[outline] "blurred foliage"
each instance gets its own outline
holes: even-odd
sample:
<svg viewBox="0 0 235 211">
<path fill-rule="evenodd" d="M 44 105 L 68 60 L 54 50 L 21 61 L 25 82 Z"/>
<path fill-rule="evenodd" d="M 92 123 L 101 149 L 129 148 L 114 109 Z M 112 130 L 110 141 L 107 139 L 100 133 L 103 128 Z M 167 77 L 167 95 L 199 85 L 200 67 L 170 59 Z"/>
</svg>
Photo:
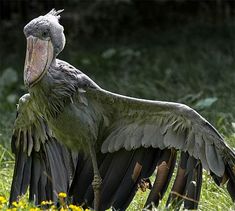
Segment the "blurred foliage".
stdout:
<svg viewBox="0 0 235 211">
<path fill-rule="evenodd" d="M 14 160 L 14 156 L 5 148 L 0 145 L 0 179 L 1 177 L 0 184 L 0 196 L 3 195 L 9 196 L 9 184 L 11 184 L 11 177 L 13 173 Z"/>
<path fill-rule="evenodd" d="M 5 69 L 0 76 L 0 117 L 1 115 L 0 122 L 0 144 L 4 145 L 4 146 L 9 148 L 10 144 L 10 139 L 13 127 L 13 121 L 16 114 L 15 115 L 16 104 L 18 100 L 21 88 L 19 80 L 18 73 L 13 68 L 9 67 L 10 68 Z"/>
<path fill-rule="evenodd" d="M 12 93 L 13 90 L 17 88 L 18 76 L 17 72 L 13 69 L 9 67 L 10 68 L 5 69 L 0 77 L 0 94 L 1 108 L 3 108 L 7 109 L 7 107 L 17 102 L 17 98 L 18 96 L 14 93 Z"/>
<path fill-rule="evenodd" d="M 149 0 L 145 1 L 141 0 L 45 0 L 41 1 L 33 0 L 0 0 L 0 22 L 7 26 L 22 23 L 32 18 L 53 8 L 59 9 L 64 8 L 66 13 L 64 20 L 74 27 L 76 33 L 84 33 L 88 35 L 104 36 L 108 37 L 111 35 L 116 36 L 126 32 L 131 33 L 133 30 L 136 31 L 136 27 L 141 28 L 156 28 L 167 27 L 170 25 L 180 25 L 197 21 L 202 22 L 207 22 L 219 24 L 234 18 L 235 2 L 230 0 L 215 0 L 205 1 L 183 0 Z"/>
</svg>

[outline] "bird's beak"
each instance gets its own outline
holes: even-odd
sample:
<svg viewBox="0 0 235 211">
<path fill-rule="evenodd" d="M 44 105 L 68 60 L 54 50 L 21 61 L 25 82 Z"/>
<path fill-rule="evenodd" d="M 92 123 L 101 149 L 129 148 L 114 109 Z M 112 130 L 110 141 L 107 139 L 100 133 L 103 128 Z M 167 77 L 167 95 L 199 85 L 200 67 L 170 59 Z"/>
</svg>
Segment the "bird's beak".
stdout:
<svg viewBox="0 0 235 211">
<path fill-rule="evenodd" d="M 49 40 L 42 40 L 36 37 L 30 36 L 27 39 L 27 46 L 25 62 L 24 71 L 24 82 L 27 87 L 31 87 L 39 81 L 43 76 L 48 69 L 53 59 L 54 54 L 53 51 L 53 46 L 51 41 Z"/>
</svg>

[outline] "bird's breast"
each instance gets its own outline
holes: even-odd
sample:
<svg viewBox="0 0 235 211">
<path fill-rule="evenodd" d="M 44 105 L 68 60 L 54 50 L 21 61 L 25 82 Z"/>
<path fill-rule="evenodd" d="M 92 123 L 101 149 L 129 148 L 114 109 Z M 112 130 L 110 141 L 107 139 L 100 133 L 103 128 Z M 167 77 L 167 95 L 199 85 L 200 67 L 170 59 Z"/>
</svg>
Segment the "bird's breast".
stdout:
<svg viewBox="0 0 235 211">
<path fill-rule="evenodd" d="M 50 126 L 52 129 L 55 136 L 58 140 L 72 149 L 87 149 L 88 143 L 95 142 L 97 137 L 97 133 L 98 133 L 94 113 L 92 112 L 90 108 L 81 104 L 77 105 L 78 104 L 71 103 L 64 108 L 63 112 L 59 114 L 56 118 L 51 118 L 49 121 Z"/>
</svg>

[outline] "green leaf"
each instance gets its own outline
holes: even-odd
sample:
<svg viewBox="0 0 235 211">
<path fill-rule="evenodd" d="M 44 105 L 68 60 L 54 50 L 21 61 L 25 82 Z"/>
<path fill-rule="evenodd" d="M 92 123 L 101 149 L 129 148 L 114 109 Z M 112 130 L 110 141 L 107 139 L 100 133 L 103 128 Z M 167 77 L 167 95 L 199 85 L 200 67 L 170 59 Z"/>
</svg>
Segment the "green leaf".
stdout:
<svg viewBox="0 0 235 211">
<path fill-rule="evenodd" d="M 12 94 L 8 95 L 6 99 L 8 103 L 16 103 L 18 98 L 19 97 L 15 94 Z"/>
<path fill-rule="evenodd" d="M 219 99 L 215 97 L 210 97 L 212 98 L 206 98 L 199 101 L 198 101 L 194 107 L 194 108 L 198 110 L 202 110 L 210 107 Z"/>
<path fill-rule="evenodd" d="M 102 58 L 107 59 L 111 58 L 116 54 L 116 50 L 114 48 L 110 48 L 106 50 L 102 53 L 101 57 L 102 55 Z"/>
<path fill-rule="evenodd" d="M 2 86 L 3 87 L 8 86 L 18 81 L 18 76 L 16 70 L 12 69 L 14 68 L 8 67 L 10 68 L 5 69 L 3 73 L 0 78 L 0 83 Z"/>
</svg>

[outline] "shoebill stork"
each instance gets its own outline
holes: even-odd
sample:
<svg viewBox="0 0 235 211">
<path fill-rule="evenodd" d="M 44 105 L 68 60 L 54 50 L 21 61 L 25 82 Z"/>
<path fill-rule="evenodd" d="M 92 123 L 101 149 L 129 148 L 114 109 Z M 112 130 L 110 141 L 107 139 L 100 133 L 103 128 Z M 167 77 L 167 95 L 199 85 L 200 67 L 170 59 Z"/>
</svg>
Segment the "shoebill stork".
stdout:
<svg viewBox="0 0 235 211">
<path fill-rule="evenodd" d="M 235 200 L 235 154 L 212 125 L 195 111 L 186 105 L 171 102 L 153 101 L 128 97 L 113 93 L 105 90 L 100 87 L 86 75 L 68 63 L 56 58 L 65 46 L 65 38 L 62 27 L 59 22 L 59 12 L 54 9 L 47 14 L 34 19 L 23 28 L 27 41 L 27 50 L 24 71 L 24 81 L 29 93 L 20 98 L 17 108 L 17 112 L 12 139 L 12 149 L 16 156 L 15 166 L 10 198 L 10 203 L 26 192 L 28 187 L 30 191 L 29 198 L 37 204 L 44 200 L 51 200 L 56 201 L 58 192 L 67 192 L 75 203 L 94 208 L 96 210 L 104 210 L 112 206 L 116 209 L 125 210 L 134 196 L 138 187 L 142 185 L 153 173 L 157 166 L 157 171 L 154 183 L 153 182 L 145 207 L 153 203 L 157 206 L 167 188 L 175 167 L 177 167 L 177 173 L 167 204 L 173 206 L 183 202 L 185 208 L 192 209 L 197 208 L 201 190 L 203 168 L 209 171 L 217 186 L 226 183 L 228 191 L 233 201 Z M 181 154 L 177 163 L 177 154 Z"/>
</svg>

